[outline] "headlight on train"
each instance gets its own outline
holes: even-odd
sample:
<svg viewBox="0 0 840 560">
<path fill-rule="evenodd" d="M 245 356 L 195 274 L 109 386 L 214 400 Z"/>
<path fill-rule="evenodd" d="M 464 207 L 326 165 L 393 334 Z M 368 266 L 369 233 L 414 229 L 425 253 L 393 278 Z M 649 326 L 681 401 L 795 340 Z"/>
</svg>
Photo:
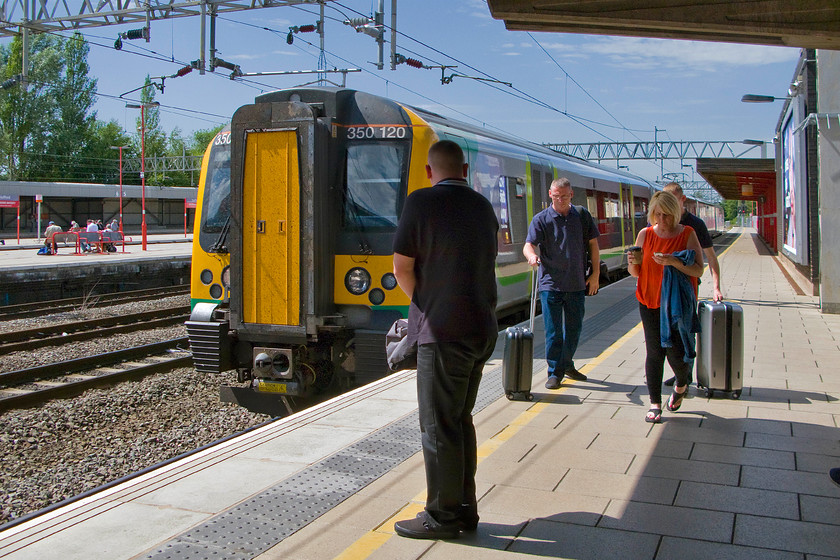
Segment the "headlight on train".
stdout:
<svg viewBox="0 0 840 560">
<path fill-rule="evenodd" d="M 205 285 L 210 285 L 213 280 L 213 274 L 211 270 L 207 269 L 203 269 L 200 273 L 200 278 L 201 282 Z"/>
<path fill-rule="evenodd" d="M 366 292 L 370 288 L 371 282 L 371 277 L 367 270 L 363 268 L 353 268 L 345 275 L 345 286 L 353 295 L 360 295 Z"/>
<path fill-rule="evenodd" d="M 222 286 L 218 284 L 212 284 L 209 291 L 210 295 L 213 299 L 221 299 L 224 293 Z"/>
<path fill-rule="evenodd" d="M 369 294 L 369 300 L 372 304 L 376 305 L 380 305 L 384 302 L 385 298 L 384 291 L 378 288 L 374 288 L 376 289 L 371 290 Z"/>
<path fill-rule="evenodd" d="M 226 266 L 223 270 L 221 276 L 221 281 L 222 285 L 226 288 L 230 288 L 230 266 Z"/>
<path fill-rule="evenodd" d="M 381 280 L 381 284 L 386 290 L 390 290 L 394 289 L 397 285 L 397 281 L 393 273 L 388 273 L 384 274 Z"/>
</svg>

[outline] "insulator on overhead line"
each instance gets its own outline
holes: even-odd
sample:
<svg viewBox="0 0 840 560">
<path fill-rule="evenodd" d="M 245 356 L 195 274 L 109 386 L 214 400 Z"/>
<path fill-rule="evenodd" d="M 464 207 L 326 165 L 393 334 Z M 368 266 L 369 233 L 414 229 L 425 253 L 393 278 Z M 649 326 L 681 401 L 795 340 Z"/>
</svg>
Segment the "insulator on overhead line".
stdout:
<svg viewBox="0 0 840 560">
<path fill-rule="evenodd" d="M 355 27 L 365 26 L 366 25 L 375 23 L 375 20 L 373 18 L 363 17 L 355 18 L 345 20 L 343 23 L 350 26 Z"/>
<path fill-rule="evenodd" d="M 16 85 L 20 82 L 20 75 L 18 74 L 6 80 L 0 84 L 0 90 L 10 89 Z"/>
<path fill-rule="evenodd" d="M 148 27 L 143 27 L 143 28 L 131 30 L 123 33 L 120 33 L 120 37 L 131 40 L 140 39 L 144 39 L 148 41 L 150 37 L 150 31 Z"/>
<path fill-rule="evenodd" d="M 405 64 L 412 67 L 420 69 L 427 68 L 423 63 L 416 59 L 406 57 L 400 54 L 395 55 L 396 60 L 396 64 Z"/>
<path fill-rule="evenodd" d="M 193 67 L 191 66 L 185 66 L 180 69 L 174 74 L 170 77 L 180 77 L 190 73 L 193 69 Z"/>
<path fill-rule="evenodd" d="M 313 32 L 317 30 L 317 26 L 315 25 L 303 25 L 298 28 L 298 32 Z"/>
</svg>

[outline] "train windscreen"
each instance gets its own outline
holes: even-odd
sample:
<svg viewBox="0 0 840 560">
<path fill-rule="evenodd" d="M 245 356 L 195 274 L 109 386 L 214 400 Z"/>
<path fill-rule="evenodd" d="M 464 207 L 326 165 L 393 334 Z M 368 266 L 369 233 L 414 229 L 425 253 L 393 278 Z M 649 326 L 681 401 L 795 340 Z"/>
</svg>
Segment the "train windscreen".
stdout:
<svg viewBox="0 0 840 560">
<path fill-rule="evenodd" d="M 407 144 L 386 142 L 352 144 L 347 149 L 346 185 L 343 209 L 343 227 L 345 231 L 381 232 L 395 230 L 398 220 L 401 189 L 404 183 L 405 161 L 407 154 Z"/>
<path fill-rule="evenodd" d="M 210 154 L 206 178 L 203 206 L 202 222 L 202 233 L 217 233 L 221 231 L 230 215 L 230 145 L 229 141 L 230 131 L 217 136 Z"/>
</svg>

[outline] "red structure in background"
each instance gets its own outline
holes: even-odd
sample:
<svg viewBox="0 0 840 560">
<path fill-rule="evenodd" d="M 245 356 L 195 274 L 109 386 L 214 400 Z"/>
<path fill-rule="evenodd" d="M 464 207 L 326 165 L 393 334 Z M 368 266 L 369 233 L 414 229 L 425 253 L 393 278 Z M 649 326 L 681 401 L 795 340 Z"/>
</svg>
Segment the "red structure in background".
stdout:
<svg viewBox="0 0 840 560">
<path fill-rule="evenodd" d="M 16 221 L 17 229 L 17 241 L 20 245 L 20 205 L 19 196 L 7 195 L 0 195 L 0 208 L 15 208 L 17 211 L 17 217 Z"/>
</svg>

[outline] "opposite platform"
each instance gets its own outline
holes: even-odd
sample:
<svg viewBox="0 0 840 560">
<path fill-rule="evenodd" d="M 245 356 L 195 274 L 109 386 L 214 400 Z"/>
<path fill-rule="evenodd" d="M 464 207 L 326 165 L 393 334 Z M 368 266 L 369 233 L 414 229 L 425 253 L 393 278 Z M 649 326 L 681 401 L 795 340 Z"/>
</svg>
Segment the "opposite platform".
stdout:
<svg viewBox="0 0 840 560">
<path fill-rule="evenodd" d="M 86 296 L 94 290 L 101 293 L 175 285 L 189 284 L 192 245 L 191 238 L 186 238 L 181 234 L 156 234 L 148 236 L 147 250 L 143 250 L 136 237 L 132 243 L 117 247 L 117 252 L 75 254 L 73 246 L 59 247 L 58 255 L 38 255 L 37 251 L 42 246 L 33 239 L 23 239 L 21 245 L 7 239 L 5 246 L 0 246 L 0 305 L 47 301 L 69 297 Z"/>
</svg>

